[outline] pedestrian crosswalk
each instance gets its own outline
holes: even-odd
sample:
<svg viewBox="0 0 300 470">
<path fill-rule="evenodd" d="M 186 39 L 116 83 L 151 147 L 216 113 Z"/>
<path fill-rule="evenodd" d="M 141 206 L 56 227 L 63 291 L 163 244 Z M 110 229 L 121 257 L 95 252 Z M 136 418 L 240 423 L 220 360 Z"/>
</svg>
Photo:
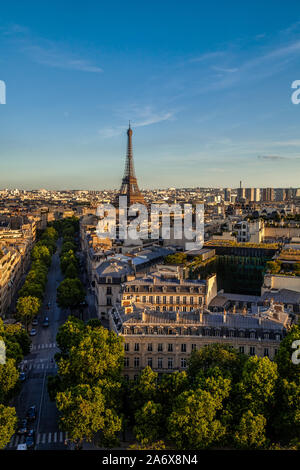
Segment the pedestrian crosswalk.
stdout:
<svg viewBox="0 0 300 470">
<path fill-rule="evenodd" d="M 38 369 L 42 370 L 47 369 L 57 369 L 58 366 L 54 360 L 52 361 L 48 359 L 42 359 L 36 360 L 38 359 L 33 359 L 31 360 L 23 360 L 20 364 L 20 370 L 25 372 L 34 369 Z"/>
<path fill-rule="evenodd" d="M 57 346 L 55 342 L 53 343 L 45 343 L 34 345 L 36 344 L 31 344 L 31 348 L 30 346 L 31 351 L 33 351 L 45 349 L 49 349 L 56 348 Z"/>
<path fill-rule="evenodd" d="M 35 445 L 44 444 L 51 444 L 64 443 L 66 442 L 68 438 L 68 434 L 64 432 L 60 431 L 59 431 L 54 432 L 38 433 L 36 437 Z M 15 448 L 20 444 L 25 443 L 26 437 L 23 435 L 14 434 L 16 435 L 13 435 L 8 445 L 7 446 L 8 449 L 11 449 Z"/>
</svg>

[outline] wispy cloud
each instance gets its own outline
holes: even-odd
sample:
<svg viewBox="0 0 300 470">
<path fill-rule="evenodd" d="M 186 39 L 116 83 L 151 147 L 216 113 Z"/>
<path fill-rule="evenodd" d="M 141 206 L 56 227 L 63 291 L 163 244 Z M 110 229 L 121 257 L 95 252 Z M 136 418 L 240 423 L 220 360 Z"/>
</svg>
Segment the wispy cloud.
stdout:
<svg viewBox="0 0 300 470">
<path fill-rule="evenodd" d="M 279 32 L 277 38 L 272 38 L 268 38 L 268 45 L 255 42 L 251 51 L 245 58 L 245 54 L 240 47 L 231 45 L 221 51 L 210 52 L 188 60 L 189 66 L 199 67 L 199 73 L 200 81 L 195 82 L 195 86 L 185 90 L 185 94 L 197 95 L 213 91 L 228 89 L 235 87 L 240 83 L 245 83 L 262 80 L 286 70 L 286 66 L 300 59 L 300 44 L 299 35 L 291 34 L 300 27 L 299 21 L 283 32 Z M 263 39 L 264 35 L 258 35 L 259 39 Z M 212 71 L 219 73 L 212 76 Z M 198 72 L 195 71 L 193 77 Z"/>
<path fill-rule="evenodd" d="M 24 45 L 22 49 L 31 59 L 37 63 L 47 66 L 61 69 L 70 70 L 74 70 L 86 72 L 90 72 L 99 73 L 103 71 L 101 68 L 92 64 L 88 61 L 84 59 L 79 58 L 74 55 L 70 54 L 58 49 L 56 45 L 52 43 L 48 43 L 48 47 L 44 47 L 36 45 Z"/>
<path fill-rule="evenodd" d="M 292 146 L 300 147 L 300 139 L 289 139 L 291 140 L 275 141 L 274 140 L 274 144 L 280 146 L 288 146 L 288 147 Z"/>
<path fill-rule="evenodd" d="M 300 159 L 300 157 L 298 156 L 289 157 L 289 156 L 268 155 L 259 155 L 257 158 L 261 160 L 271 161 L 275 162 L 276 161 L 295 160 L 296 160 Z"/>
<path fill-rule="evenodd" d="M 85 72 L 100 73 L 104 70 L 97 65 L 95 65 L 88 60 L 80 57 L 75 54 L 68 51 L 65 44 L 60 44 L 56 42 L 34 37 L 31 33 L 29 29 L 21 25 L 13 24 L 5 28 L 3 26 L 0 30 L 2 35 L 7 37 L 7 39 L 14 42 L 20 51 L 29 57 L 29 59 L 37 63 L 45 66 L 67 70 L 73 70 Z"/>
<path fill-rule="evenodd" d="M 258 157 L 257 158 L 261 160 L 274 161 L 279 161 L 287 159 L 287 157 L 280 156 L 276 155 L 258 155 Z"/>
<path fill-rule="evenodd" d="M 151 106 L 146 106 L 142 108 L 132 107 L 129 106 L 127 110 L 126 117 L 123 109 L 118 111 L 117 113 L 122 120 L 127 122 L 129 116 L 133 127 L 142 127 L 150 125 L 169 120 L 173 118 L 176 112 L 170 111 L 154 111 Z M 117 126 L 106 127 L 99 130 L 98 133 L 101 137 L 106 138 L 111 138 L 117 136 L 121 134 L 127 129 L 127 125 L 119 125 Z"/>
<path fill-rule="evenodd" d="M 212 66 L 213 70 L 215 70 L 219 72 L 230 73 L 234 73 L 238 71 L 239 69 L 237 67 L 233 68 L 229 68 L 216 66 Z"/>
<path fill-rule="evenodd" d="M 191 58 L 189 61 L 192 62 L 203 62 L 212 60 L 217 59 L 226 55 L 226 52 L 224 51 L 215 51 L 213 52 L 205 53 L 199 56 Z"/>
</svg>

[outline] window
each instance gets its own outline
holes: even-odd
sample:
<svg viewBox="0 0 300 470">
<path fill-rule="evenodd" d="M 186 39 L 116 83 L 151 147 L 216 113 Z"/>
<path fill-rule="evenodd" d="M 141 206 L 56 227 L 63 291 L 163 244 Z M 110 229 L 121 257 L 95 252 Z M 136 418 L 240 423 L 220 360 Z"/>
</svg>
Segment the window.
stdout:
<svg viewBox="0 0 300 470">
<path fill-rule="evenodd" d="M 139 351 L 139 343 L 135 343 L 134 347 L 134 351 Z"/>
<path fill-rule="evenodd" d="M 215 330 L 215 336 L 219 337 L 220 335 L 220 330 L 216 329 L 218 330 Z"/>
<path fill-rule="evenodd" d="M 153 296 L 149 296 L 149 303 L 153 303 Z"/>
<path fill-rule="evenodd" d="M 239 349 L 239 353 L 244 354 L 244 346 L 240 346 Z"/>
<path fill-rule="evenodd" d="M 139 367 L 140 363 L 140 358 L 139 357 L 135 357 L 134 360 L 134 367 Z"/>
<path fill-rule="evenodd" d="M 199 297 L 198 300 L 199 305 L 201 306 L 202 304 L 202 297 Z"/>
<path fill-rule="evenodd" d="M 196 344 L 192 344 L 191 346 L 191 350 L 193 351 L 197 350 L 197 345 Z"/>
<path fill-rule="evenodd" d="M 124 346 L 124 350 L 128 352 L 129 350 L 129 343 L 125 343 Z"/>
<path fill-rule="evenodd" d="M 158 352 L 162 352 L 163 350 L 163 344 L 162 343 L 158 343 Z"/>
<path fill-rule="evenodd" d="M 178 295 L 176 298 L 176 303 L 179 304 L 180 302 L 180 298 Z"/>
<path fill-rule="evenodd" d="M 156 303 L 160 303 L 160 297 L 158 296 L 156 296 Z"/>
<path fill-rule="evenodd" d="M 264 356 L 268 357 L 269 355 L 269 349 L 268 348 L 264 348 Z"/>
<path fill-rule="evenodd" d="M 158 369 L 162 369 L 163 367 L 163 359 L 162 358 L 158 358 L 158 366 L 157 364 Z"/>
<path fill-rule="evenodd" d="M 250 338 L 255 338 L 255 332 L 250 332 Z"/>
<path fill-rule="evenodd" d="M 255 355 L 255 347 L 250 347 L 250 354 L 251 356 Z"/>
<path fill-rule="evenodd" d="M 130 376 L 126 375 L 124 377 L 127 382 L 129 381 L 129 377 Z"/>
<path fill-rule="evenodd" d="M 230 337 L 234 337 L 234 331 L 232 330 L 230 330 L 229 335 Z"/>
<path fill-rule="evenodd" d="M 186 296 L 183 296 L 183 304 L 186 304 Z"/>
<path fill-rule="evenodd" d="M 264 339 L 269 339 L 269 334 L 270 333 L 266 332 L 264 334 Z"/>
<path fill-rule="evenodd" d="M 173 303 L 173 296 L 170 296 L 169 299 L 169 301 L 172 305 Z"/>
<path fill-rule="evenodd" d="M 187 362 L 185 358 L 181 358 L 181 368 L 186 368 L 187 366 Z"/>
<path fill-rule="evenodd" d="M 145 303 L 146 301 L 146 296 L 142 296 L 142 302 Z"/>
<path fill-rule="evenodd" d="M 152 347 L 152 343 L 148 343 L 148 351 L 152 351 L 153 350 Z"/>
<path fill-rule="evenodd" d="M 275 349 L 274 352 L 275 357 L 276 356 L 278 351 L 278 349 Z"/>
<path fill-rule="evenodd" d="M 193 304 L 194 303 L 194 299 L 191 295 L 190 300 L 190 304 Z"/>
<path fill-rule="evenodd" d="M 181 352 L 186 352 L 187 348 L 186 349 L 186 344 L 181 344 Z"/>
<path fill-rule="evenodd" d="M 276 340 L 279 341 L 280 341 L 280 334 L 276 334 L 275 337 Z"/>
<path fill-rule="evenodd" d="M 186 312 L 186 306 L 183 306 L 183 312 Z"/>
<path fill-rule="evenodd" d="M 149 367 L 151 367 L 152 369 L 153 362 L 152 358 L 148 358 L 147 362 Z"/>
<path fill-rule="evenodd" d="M 107 294 L 110 295 L 112 294 L 112 288 L 111 287 L 107 287 Z"/>
<path fill-rule="evenodd" d="M 166 296 L 163 296 L 163 303 L 166 304 L 167 303 Z"/>
<path fill-rule="evenodd" d="M 170 343 L 168 345 L 168 352 L 173 352 L 173 345 L 174 344 Z"/>
<path fill-rule="evenodd" d="M 173 369 L 173 358 L 168 358 L 168 369 Z"/>
<path fill-rule="evenodd" d="M 112 305 L 112 301 L 110 297 L 107 297 L 107 305 L 110 306 Z"/>
<path fill-rule="evenodd" d="M 124 359 L 124 367 L 129 367 L 129 359 L 130 358 L 126 357 Z"/>
</svg>

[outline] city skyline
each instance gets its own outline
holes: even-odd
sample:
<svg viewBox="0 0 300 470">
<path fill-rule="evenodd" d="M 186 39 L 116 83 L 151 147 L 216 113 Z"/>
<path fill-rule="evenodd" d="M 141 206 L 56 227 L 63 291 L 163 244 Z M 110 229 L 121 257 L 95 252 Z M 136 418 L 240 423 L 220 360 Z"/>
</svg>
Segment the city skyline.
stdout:
<svg viewBox="0 0 300 470">
<path fill-rule="evenodd" d="M 0 79 L 6 82 L 7 96 L 6 105 L 0 105 L 1 155 L 0 187 L 27 189 L 46 188 L 50 190 L 72 188 L 97 190 L 118 189 L 122 177 L 126 151 L 126 131 L 129 118 L 134 130 L 133 152 L 140 189 L 179 187 L 238 187 L 241 177 L 245 182 L 244 187 L 297 187 L 300 164 L 298 129 L 300 107 L 291 103 L 292 82 L 300 78 L 297 67 L 300 53 L 300 7 L 295 1 L 290 9 L 271 2 L 272 16 L 266 3 L 253 2 L 244 12 L 242 6 L 232 2 L 210 6 L 191 1 L 187 9 L 167 1 L 162 4 L 141 5 L 133 1 L 130 6 L 117 2 L 110 6 L 88 2 L 84 11 L 77 5 L 72 5 L 72 18 L 68 17 L 71 3 L 44 2 L 42 8 L 36 1 L 2 6 L 0 28 Z"/>
</svg>

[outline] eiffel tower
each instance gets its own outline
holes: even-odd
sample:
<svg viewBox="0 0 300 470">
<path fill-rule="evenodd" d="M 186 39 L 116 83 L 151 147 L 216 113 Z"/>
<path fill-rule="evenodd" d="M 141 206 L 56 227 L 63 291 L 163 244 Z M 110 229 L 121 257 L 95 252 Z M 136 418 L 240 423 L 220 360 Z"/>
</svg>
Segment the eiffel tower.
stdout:
<svg viewBox="0 0 300 470">
<path fill-rule="evenodd" d="M 135 175 L 133 159 L 132 144 L 132 135 L 133 133 L 129 123 L 129 127 L 127 131 L 128 140 L 127 143 L 127 153 L 126 158 L 125 169 L 120 191 L 119 196 L 127 196 L 127 205 L 128 207 L 133 204 L 136 203 L 146 204 L 144 199 L 139 189 L 136 176 Z"/>
</svg>

